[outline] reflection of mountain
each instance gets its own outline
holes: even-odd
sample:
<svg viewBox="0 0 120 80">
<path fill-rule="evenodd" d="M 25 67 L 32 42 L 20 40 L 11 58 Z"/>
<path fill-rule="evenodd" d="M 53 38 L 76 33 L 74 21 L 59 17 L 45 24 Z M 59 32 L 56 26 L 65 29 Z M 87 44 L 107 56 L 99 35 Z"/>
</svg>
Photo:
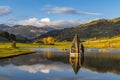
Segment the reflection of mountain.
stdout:
<svg viewBox="0 0 120 80">
<path fill-rule="evenodd" d="M 17 57 L 16 57 L 9 59 L 8 60 L 8 61 L 3 62 L 3 60 L 0 64 L 0 65 L 5 66 L 9 64 L 13 64 L 17 66 L 24 65 L 35 65 L 39 63 L 40 64 L 44 64 L 42 63 L 47 64 L 49 64 L 51 61 L 60 62 L 68 63 L 69 61 L 68 62 L 69 59 L 68 54 L 64 55 L 63 54 L 65 53 L 59 52 L 51 52 L 53 53 L 46 51 L 45 52 L 39 51 L 41 52 L 37 52 L 36 54 L 25 55 Z"/>
<path fill-rule="evenodd" d="M 6 60 L 1 60 L 0 62 L 0 66 L 4 67 L 9 65 L 11 64 L 16 66 L 20 69 L 26 71 L 28 71 L 34 73 L 37 71 L 40 71 L 46 73 L 50 71 L 51 70 L 56 70 L 60 71 L 62 70 L 66 70 L 70 69 L 69 62 L 69 54 L 62 52 L 50 52 L 46 51 L 48 52 L 43 51 L 45 52 L 40 51 L 35 54 L 31 54 L 22 56 L 16 57 Z M 120 66 L 119 62 L 120 64 L 120 59 L 118 58 L 120 55 L 120 54 L 110 54 L 112 55 L 104 54 L 100 55 L 100 53 L 98 54 L 87 54 L 85 55 L 85 59 L 83 67 L 87 68 L 94 71 L 101 72 L 110 72 L 118 74 L 120 74 L 120 67 L 118 66 Z M 113 58 L 113 56 L 115 57 L 117 58 Z"/>
<path fill-rule="evenodd" d="M 64 60 L 68 60 L 67 53 L 65 57 L 65 55 L 62 55 L 65 53 L 60 54 L 62 53 L 57 54 L 59 53 L 56 54 L 56 52 L 51 52 L 53 53 L 47 52 L 38 52 L 37 54 L 23 55 L 25 56 L 16 57 L 11 59 L 7 59 L 9 60 L 7 61 L 2 60 L 0 64 L 0 65 L 4 67 L 9 65 L 12 64 L 17 68 L 21 70 L 30 72 L 31 73 L 38 73 L 36 72 L 48 73 L 52 70 L 56 71 L 60 71 L 60 72 L 65 70 L 69 70 L 72 68 L 67 64 L 63 64 L 69 61 L 66 61 L 63 63 Z"/>
</svg>

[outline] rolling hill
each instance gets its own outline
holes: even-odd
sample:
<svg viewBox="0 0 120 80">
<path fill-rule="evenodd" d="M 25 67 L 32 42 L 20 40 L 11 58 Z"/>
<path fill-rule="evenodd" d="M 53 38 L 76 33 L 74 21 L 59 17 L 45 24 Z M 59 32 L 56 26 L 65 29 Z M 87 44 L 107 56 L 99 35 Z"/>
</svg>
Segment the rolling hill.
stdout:
<svg viewBox="0 0 120 80">
<path fill-rule="evenodd" d="M 114 19 L 102 19 L 93 21 L 88 23 L 82 24 L 78 26 L 71 28 L 66 28 L 64 29 L 51 31 L 38 37 L 37 39 L 46 37 L 50 36 L 56 38 L 57 41 L 65 41 L 63 40 L 71 41 L 76 33 L 77 34 L 81 37 L 79 38 L 85 39 L 96 38 L 111 37 L 115 36 L 120 35 L 120 18 L 116 18 Z"/>
</svg>

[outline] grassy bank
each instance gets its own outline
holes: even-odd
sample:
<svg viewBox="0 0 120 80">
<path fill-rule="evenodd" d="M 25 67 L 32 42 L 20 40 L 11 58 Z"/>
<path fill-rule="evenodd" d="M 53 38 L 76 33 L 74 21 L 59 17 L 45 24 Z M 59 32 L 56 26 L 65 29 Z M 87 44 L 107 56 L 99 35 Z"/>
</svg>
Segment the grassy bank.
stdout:
<svg viewBox="0 0 120 80">
<path fill-rule="evenodd" d="M 84 42 L 85 47 L 90 48 L 120 48 L 120 36 L 116 36 L 118 37 L 108 38 L 95 39 L 94 41 L 94 39 L 92 40 L 93 39 L 87 40 Z"/>
<path fill-rule="evenodd" d="M 70 42 L 64 42 L 60 43 L 62 42 L 58 42 L 54 45 L 47 45 L 41 44 L 35 43 L 37 44 L 29 43 L 17 43 L 17 47 L 19 48 L 10 48 L 11 44 L 12 43 L 0 43 L 0 58 L 3 58 L 12 57 L 25 54 L 33 53 L 36 51 L 32 50 L 24 49 L 26 48 L 57 48 L 64 49 L 69 48 L 70 44 Z"/>
<path fill-rule="evenodd" d="M 34 53 L 36 51 L 32 50 L 25 49 L 19 48 L 18 49 L 12 48 L 0 48 L 0 58 L 4 58 L 16 56 L 25 54 Z"/>
</svg>

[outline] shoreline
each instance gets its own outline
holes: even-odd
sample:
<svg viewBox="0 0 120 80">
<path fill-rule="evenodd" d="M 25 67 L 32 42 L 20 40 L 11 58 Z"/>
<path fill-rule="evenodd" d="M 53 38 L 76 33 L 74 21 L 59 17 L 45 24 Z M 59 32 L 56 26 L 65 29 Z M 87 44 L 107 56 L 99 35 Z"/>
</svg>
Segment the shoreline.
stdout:
<svg viewBox="0 0 120 80">
<path fill-rule="evenodd" d="M 6 48 L 0 48 L 0 51 L 1 51 L 1 49 L 4 50 L 5 49 L 4 53 L 2 53 L 0 52 L 0 59 L 13 58 L 13 57 L 21 56 L 22 55 L 32 54 L 32 53 L 38 52 L 35 50 L 30 48 L 24 49 L 24 48 L 20 48 L 20 49 L 18 48 L 19 49 L 7 48 L 8 50 L 6 50 Z M 120 50 L 120 49 L 115 49 L 115 48 L 85 48 L 87 52 L 94 52 L 94 51 L 97 51 L 102 53 L 104 53 L 104 52 L 109 52 L 108 50 L 114 51 L 114 50 L 117 51 L 117 50 Z M 17 51 L 10 51 L 10 50 L 17 50 Z M 44 47 L 38 47 L 38 48 L 44 48 Z M 50 47 L 45 47 L 45 48 L 50 48 Z M 9 51 L 10 53 L 7 53 L 7 51 Z M 58 48 L 57 49 L 62 50 Z M 93 50 L 93 49 L 96 49 L 96 50 Z M 67 48 L 67 50 L 69 49 Z M 16 53 L 15 55 L 14 53 Z M 53 48 L 53 47 L 52 47 Z M 55 47 L 54 48 L 55 48 Z M 64 51 L 64 50 L 63 51 Z M 6 53 L 7 53 L 7 54 Z M 3 55 L 2 55 L 3 54 Z"/>
<path fill-rule="evenodd" d="M 35 53 L 36 52 L 28 52 L 30 53 L 26 53 L 15 55 L 8 56 L 2 57 L 0 57 L 0 59 L 12 58 L 15 57 L 19 56 L 24 55 Z"/>
<path fill-rule="evenodd" d="M 18 56 L 23 55 L 31 54 L 37 52 L 35 50 L 23 49 L 19 49 L 7 48 L 8 49 L 4 48 L 0 48 L 0 59 L 10 58 Z"/>
</svg>

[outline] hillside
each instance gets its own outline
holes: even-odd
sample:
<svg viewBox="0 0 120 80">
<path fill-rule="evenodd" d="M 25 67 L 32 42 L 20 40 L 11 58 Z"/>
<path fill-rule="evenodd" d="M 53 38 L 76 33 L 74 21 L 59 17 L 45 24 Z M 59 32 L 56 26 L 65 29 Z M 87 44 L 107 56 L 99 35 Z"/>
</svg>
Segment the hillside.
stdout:
<svg viewBox="0 0 120 80">
<path fill-rule="evenodd" d="M 59 41 L 65 41 L 63 40 L 71 41 L 76 33 L 81 37 L 79 38 L 85 39 L 96 38 L 111 37 L 115 36 L 120 35 L 120 18 L 115 18 L 117 19 L 102 19 L 93 21 L 88 23 L 82 24 L 78 26 L 71 28 L 67 28 L 59 30 L 55 30 L 42 35 L 37 38 L 41 38 L 51 36 L 55 38 Z"/>
<path fill-rule="evenodd" d="M 9 36 L 9 33 L 4 31 L 0 30 L 0 42 L 5 41 L 9 41 L 9 37 L 8 39 Z"/>
<path fill-rule="evenodd" d="M 10 28 L 10 26 L 4 24 L 0 24 L 0 30 L 2 30 L 6 28 Z"/>
</svg>

